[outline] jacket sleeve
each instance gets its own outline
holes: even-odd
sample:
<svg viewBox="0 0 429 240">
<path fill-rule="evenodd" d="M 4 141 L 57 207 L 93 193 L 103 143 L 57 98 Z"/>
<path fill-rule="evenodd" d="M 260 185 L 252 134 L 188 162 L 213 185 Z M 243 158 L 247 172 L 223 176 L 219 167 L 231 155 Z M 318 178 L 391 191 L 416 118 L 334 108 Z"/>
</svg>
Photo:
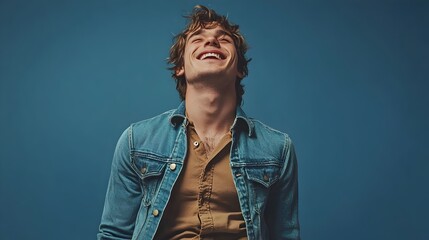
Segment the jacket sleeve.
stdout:
<svg viewBox="0 0 429 240">
<path fill-rule="evenodd" d="M 142 197 L 142 193 L 139 178 L 132 168 L 131 158 L 130 153 L 132 141 L 132 127 L 129 127 L 120 137 L 115 150 L 111 167 L 111 171 L 104 206 L 102 217 L 97 236 L 98 240 L 116 239 L 131 239 L 134 229 L 136 217 L 140 207 Z"/>
<path fill-rule="evenodd" d="M 273 187 L 270 193 L 265 214 L 269 231 L 270 239 L 275 239 L 300 240 L 300 229 L 298 215 L 298 175 L 297 160 L 293 144 L 290 138 L 286 136 L 283 154 L 284 158 L 284 165 L 278 182 Z"/>
</svg>

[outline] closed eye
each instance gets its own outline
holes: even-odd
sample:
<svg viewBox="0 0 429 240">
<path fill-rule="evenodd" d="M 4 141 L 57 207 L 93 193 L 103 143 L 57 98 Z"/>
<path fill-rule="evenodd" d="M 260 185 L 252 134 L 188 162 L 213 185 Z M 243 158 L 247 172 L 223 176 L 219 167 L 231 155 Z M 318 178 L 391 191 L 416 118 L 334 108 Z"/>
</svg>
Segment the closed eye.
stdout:
<svg viewBox="0 0 429 240">
<path fill-rule="evenodd" d="M 190 41 L 193 43 L 197 43 L 202 41 L 202 38 L 195 38 Z"/>
<path fill-rule="evenodd" d="M 233 42 L 232 38 L 228 35 L 226 34 L 222 34 L 218 39 L 218 41 L 223 42 L 231 43 Z"/>
<path fill-rule="evenodd" d="M 218 40 L 221 42 L 231 43 L 231 40 L 226 38 L 222 38 Z"/>
</svg>

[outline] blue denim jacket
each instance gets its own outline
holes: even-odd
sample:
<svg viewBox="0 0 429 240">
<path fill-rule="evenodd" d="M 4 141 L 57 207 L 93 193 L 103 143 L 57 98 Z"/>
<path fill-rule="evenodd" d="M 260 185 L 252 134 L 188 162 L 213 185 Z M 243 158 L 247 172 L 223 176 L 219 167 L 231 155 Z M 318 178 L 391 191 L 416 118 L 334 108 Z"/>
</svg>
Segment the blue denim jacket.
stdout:
<svg viewBox="0 0 429 240">
<path fill-rule="evenodd" d="M 98 239 L 121 239 L 144 240 L 153 238 L 170 197 L 173 186 L 181 171 L 187 150 L 185 104 L 182 102 L 178 109 L 166 112 L 156 117 L 133 124 L 123 133 L 118 142 L 114 155 L 101 223 L 99 228 Z M 246 227 L 249 240 L 270 239 L 300 239 L 300 234 L 298 218 L 298 202 L 297 161 L 292 143 L 288 135 L 273 129 L 253 119 L 247 117 L 240 107 L 237 107 L 235 120 L 232 128 L 232 142 L 230 156 L 230 161 L 233 177 Z"/>
</svg>

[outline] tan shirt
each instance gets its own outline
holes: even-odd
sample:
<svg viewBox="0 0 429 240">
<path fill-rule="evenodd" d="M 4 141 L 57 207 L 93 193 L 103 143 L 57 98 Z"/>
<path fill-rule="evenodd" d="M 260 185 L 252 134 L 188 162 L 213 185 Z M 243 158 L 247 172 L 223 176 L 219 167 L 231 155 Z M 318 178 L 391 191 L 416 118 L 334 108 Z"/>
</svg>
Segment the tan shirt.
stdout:
<svg viewBox="0 0 429 240">
<path fill-rule="evenodd" d="M 231 137 L 230 133 L 226 134 L 211 153 L 207 155 L 203 143 L 198 136 L 193 125 L 189 124 L 187 129 L 188 131 L 188 150 L 182 171 L 178 179 L 173 188 L 171 196 L 154 239 L 168 240 L 181 239 L 211 239 L 234 240 L 238 239 L 242 240 L 247 239 L 245 224 L 241 211 L 237 194 L 232 177 L 231 169 L 229 164 L 230 160 Z"/>
</svg>

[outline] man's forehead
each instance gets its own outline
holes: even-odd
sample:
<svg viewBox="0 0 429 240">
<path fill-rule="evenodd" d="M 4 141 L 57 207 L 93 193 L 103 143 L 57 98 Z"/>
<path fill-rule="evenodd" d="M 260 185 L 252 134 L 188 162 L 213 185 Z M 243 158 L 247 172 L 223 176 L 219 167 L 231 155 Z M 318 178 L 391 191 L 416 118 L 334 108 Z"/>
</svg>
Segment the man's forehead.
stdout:
<svg viewBox="0 0 429 240">
<path fill-rule="evenodd" d="M 202 26 L 189 33 L 187 39 L 191 38 L 192 36 L 204 34 L 204 33 L 213 29 L 216 29 L 215 32 L 216 35 L 226 35 L 230 36 L 232 35 L 221 26 L 216 23 L 213 23 L 209 25 Z"/>
</svg>

